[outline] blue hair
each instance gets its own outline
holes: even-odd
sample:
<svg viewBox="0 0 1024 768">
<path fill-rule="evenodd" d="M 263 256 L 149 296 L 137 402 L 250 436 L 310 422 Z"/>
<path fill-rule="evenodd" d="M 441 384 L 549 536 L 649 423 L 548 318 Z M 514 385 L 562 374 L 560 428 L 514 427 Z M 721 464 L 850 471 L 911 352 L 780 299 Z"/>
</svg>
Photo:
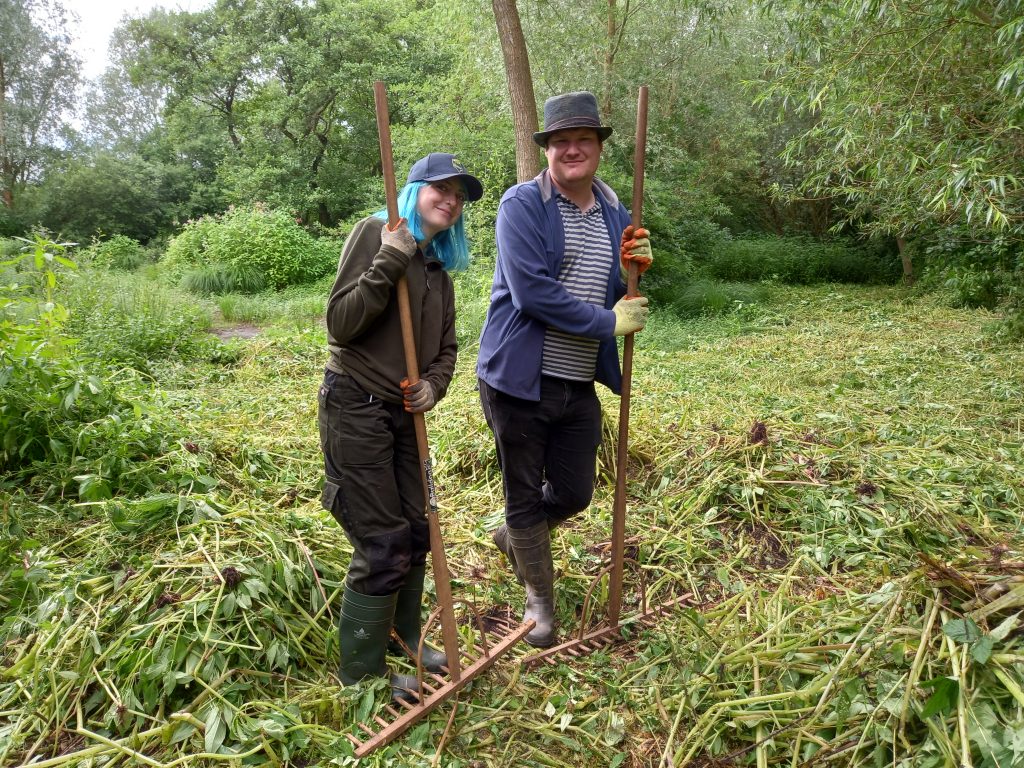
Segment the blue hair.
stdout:
<svg viewBox="0 0 1024 768">
<path fill-rule="evenodd" d="M 464 216 L 461 214 L 451 227 L 435 235 L 426 250 L 440 261 L 444 269 L 450 272 L 467 270 L 470 261 L 468 243 L 465 235 Z M 418 181 L 407 183 L 402 189 L 397 199 L 399 216 L 407 219 L 409 230 L 418 243 L 425 238 L 417 206 L 419 190 L 429 182 Z M 373 215 L 387 222 L 387 210 L 381 210 Z"/>
</svg>

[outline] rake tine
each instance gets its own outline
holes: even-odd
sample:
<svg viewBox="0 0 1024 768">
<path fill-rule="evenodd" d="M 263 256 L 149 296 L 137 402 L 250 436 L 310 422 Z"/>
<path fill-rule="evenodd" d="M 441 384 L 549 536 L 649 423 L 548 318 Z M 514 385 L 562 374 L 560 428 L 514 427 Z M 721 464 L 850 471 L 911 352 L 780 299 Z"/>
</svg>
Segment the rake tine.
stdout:
<svg viewBox="0 0 1024 768">
<path fill-rule="evenodd" d="M 399 705 L 403 707 L 407 710 L 411 710 L 416 708 L 417 704 L 412 703 L 401 697 L 396 698 L 398 699 L 394 699 Z M 398 689 L 411 695 L 418 695 L 410 689 L 403 688 Z"/>
<path fill-rule="evenodd" d="M 414 704 L 401 699 L 396 702 L 407 711 L 400 712 L 390 705 L 385 705 L 385 709 L 396 719 L 359 747 L 356 752 L 357 757 L 364 757 L 376 749 L 390 743 L 399 737 L 410 727 L 448 700 L 454 697 L 474 679 L 492 666 L 497 659 L 523 638 L 534 626 L 535 622 L 531 620 L 526 622 L 495 647 L 492 655 L 478 659 L 465 669 L 459 679 L 446 682 L 429 696 L 422 697 Z"/>
</svg>

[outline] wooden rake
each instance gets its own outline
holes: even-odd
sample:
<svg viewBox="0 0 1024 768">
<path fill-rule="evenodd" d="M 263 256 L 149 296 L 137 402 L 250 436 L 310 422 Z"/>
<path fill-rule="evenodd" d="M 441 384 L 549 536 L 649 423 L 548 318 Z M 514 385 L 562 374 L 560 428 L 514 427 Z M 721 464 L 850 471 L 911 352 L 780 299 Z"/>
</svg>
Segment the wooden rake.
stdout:
<svg viewBox="0 0 1024 768">
<path fill-rule="evenodd" d="M 453 698 L 529 632 L 536 623 L 532 620 L 518 626 L 488 621 L 493 638 L 488 640 L 488 628 L 471 603 L 464 600 L 457 601 L 469 609 L 480 640 L 465 649 L 460 648 L 448 567 L 442 538 L 424 415 L 416 412 L 413 416 L 426 505 L 432 563 L 438 607 L 429 616 L 417 649 L 408 649 L 416 660 L 419 692 L 406 691 L 411 701 L 401 700 L 385 706 L 384 710 L 390 719 L 380 714 L 373 716 L 373 723 L 358 723 L 364 739 L 347 733 L 358 757 L 363 757 L 398 738 L 413 725 L 448 700 Z M 376 81 L 373 86 L 389 227 L 395 226 L 399 219 L 386 90 L 384 82 Z M 396 286 L 408 380 L 412 383 L 419 381 L 419 367 L 411 314 L 407 279 L 403 274 Z M 425 672 L 422 663 L 424 637 L 439 619 L 448 671 L 446 676 Z"/>
<path fill-rule="evenodd" d="M 623 627 L 651 626 L 661 616 L 676 608 L 687 604 L 693 595 L 684 594 L 657 606 L 649 606 L 643 572 L 634 558 L 625 558 L 626 479 L 634 333 L 624 336 L 617 456 L 616 483 L 614 500 L 611 547 L 611 563 L 598 573 L 585 596 L 578 634 L 572 639 L 523 658 L 522 664 L 529 667 L 544 663 L 555 665 L 561 659 L 586 655 L 621 640 Z M 648 87 L 640 86 L 638 98 L 636 140 L 631 216 L 633 227 L 641 227 L 647 129 Z M 620 618 L 622 603 L 624 569 L 626 560 L 637 566 L 640 612 L 624 619 Z M 606 574 L 609 580 L 607 622 L 587 632 L 590 619 L 592 596 Z M 639 273 L 635 263 L 630 262 L 627 271 L 627 297 L 638 296 Z"/>
</svg>

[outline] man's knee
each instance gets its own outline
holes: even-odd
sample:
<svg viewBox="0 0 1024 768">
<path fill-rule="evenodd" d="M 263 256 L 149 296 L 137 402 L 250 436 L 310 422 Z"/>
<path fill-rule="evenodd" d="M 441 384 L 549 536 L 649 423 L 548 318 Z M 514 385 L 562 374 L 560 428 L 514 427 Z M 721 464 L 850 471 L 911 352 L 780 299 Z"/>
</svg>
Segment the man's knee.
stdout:
<svg viewBox="0 0 1024 768">
<path fill-rule="evenodd" d="M 589 506 L 593 496 L 593 482 L 585 484 L 575 483 L 560 487 L 547 483 L 544 488 L 544 502 L 548 517 L 562 520 L 577 514 Z"/>
</svg>

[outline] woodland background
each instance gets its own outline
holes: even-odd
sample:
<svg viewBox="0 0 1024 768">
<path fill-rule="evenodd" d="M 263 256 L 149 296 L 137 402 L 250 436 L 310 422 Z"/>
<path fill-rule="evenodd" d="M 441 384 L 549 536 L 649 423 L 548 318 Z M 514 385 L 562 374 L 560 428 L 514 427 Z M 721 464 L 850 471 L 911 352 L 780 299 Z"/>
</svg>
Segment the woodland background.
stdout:
<svg viewBox="0 0 1024 768">
<path fill-rule="evenodd" d="M 750 0 L 493 0 L 219 0 L 200 12 L 155 11 L 114 28 L 110 68 L 95 82 L 81 82 L 60 0 L 0 0 L 0 766 L 353 765 L 350 736 L 390 697 L 385 683 L 339 687 L 335 621 L 351 546 L 318 501 L 322 478 L 314 399 L 325 361 L 324 305 L 344 238 L 356 220 L 384 205 L 371 83 L 387 82 L 398 173 L 429 150 L 455 151 L 487 190 L 466 212 L 474 263 L 455 277 L 460 358 L 452 390 L 427 419 L 453 592 L 489 616 L 519 616 L 523 594 L 488 538 L 501 518 L 501 476 L 474 389 L 473 367 L 494 264 L 493 222 L 500 194 L 541 160 L 526 138 L 547 95 L 589 88 L 613 127 L 600 175 L 629 199 L 638 85 L 651 88 L 644 216 L 657 257 L 641 284 L 653 311 L 636 347 L 628 456 L 629 611 L 639 607 L 634 584 L 643 573 L 654 602 L 685 596 L 688 605 L 609 650 L 537 671 L 519 667 L 526 646 L 515 649 L 458 701 L 366 760 L 365 765 L 858 766 L 911 768 L 1024 766 L 1024 496 L 1024 250 L 1024 0 Z M 606 422 L 593 505 L 553 540 L 562 636 L 585 622 L 579 606 L 607 557 L 619 401 L 602 391 Z M 460 613 L 462 641 L 473 642 L 467 613 Z"/>
</svg>

